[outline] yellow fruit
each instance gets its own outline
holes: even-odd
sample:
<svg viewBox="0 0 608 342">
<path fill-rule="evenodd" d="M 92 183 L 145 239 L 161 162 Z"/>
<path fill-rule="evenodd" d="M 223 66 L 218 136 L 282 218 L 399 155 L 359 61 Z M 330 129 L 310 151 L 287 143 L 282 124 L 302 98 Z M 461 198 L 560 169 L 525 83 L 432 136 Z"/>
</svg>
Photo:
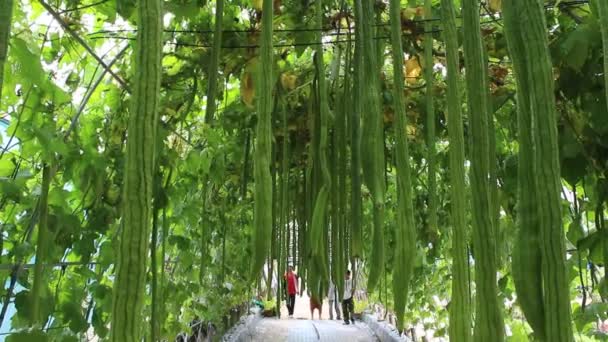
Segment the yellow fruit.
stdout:
<svg viewBox="0 0 608 342">
<path fill-rule="evenodd" d="M 406 78 L 406 82 L 409 84 L 413 84 L 418 82 L 418 77 L 420 76 L 422 69 L 419 62 L 417 57 L 416 56 L 412 56 L 411 58 L 406 61 L 405 66 Z"/>
<path fill-rule="evenodd" d="M 255 10 L 262 11 L 263 5 L 263 0 L 252 0 L 252 4 Z"/>
<path fill-rule="evenodd" d="M 287 73 L 283 73 L 280 78 L 283 89 L 288 90 L 294 90 L 297 84 L 297 76 L 292 74 Z"/>
<path fill-rule="evenodd" d="M 251 72 L 247 71 L 243 75 L 241 79 L 240 88 L 240 94 L 243 101 L 246 106 L 250 109 L 254 109 L 253 100 L 255 93 L 253 78 Z"/>
</svg>

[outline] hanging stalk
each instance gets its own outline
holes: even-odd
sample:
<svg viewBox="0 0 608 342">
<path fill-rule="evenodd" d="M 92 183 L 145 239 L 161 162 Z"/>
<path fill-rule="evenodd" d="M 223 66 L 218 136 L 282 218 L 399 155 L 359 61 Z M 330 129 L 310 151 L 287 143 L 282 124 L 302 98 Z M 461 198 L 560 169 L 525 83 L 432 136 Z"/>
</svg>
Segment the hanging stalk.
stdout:
<svg viewBox="0 0 608 342">
<path fill-rule="evenodd" d="M 471 341 L 471 310 L 469 298 L 467 235 L 467 227 L 466 214 L 468 210 L 465 180 L 465 155 L 463 125 L 459 85 L 460 81 L 459 56 L 458 49 L 459 45 L 456 24 L 456 13 L 453 0 L 441 0 L 441 19 L 443 23 L 443 31 L 446 47 L 447 69 L 447 121 L 450 147 L 449 151 L 450 165 L 451 220 L 453 229 L 452 246 L 452 293 L 449 311 L 449 334 L 450 340 L 455 341 L 467 342 Z"/>
<path fill-rule="evenodd" d="M 160 94 L 162 37 L 162 4 L 160 0 L 138 0 L 138 10 L 139 26 L 137 37 L 134 89 L 128 129 L 124 191 L 123 223 L 120 235 L 118 257 L 113 299 L 111 340 L 123 342 L 141 342 L 141 326 L 143 321 L 140 317 L 145 299 L 145 280 L 148 242 L 150 235 L 150 227 L 153 175 L 155 167 L 156 135 Z"/>
<path fill-rule="evenodd" d="M 407 118 L 405 110 L 403 64 L 403 53 L 400 15 L 400 0 L 390 0 L 390 7 L 391 37 L 394 81 L 393 90 L 394 108 L 396 124 L 395 128 L 396 146 L 395 150 L 397 171 L 397 209 L 395 213 L 397 224 L 395 231 L 396 242 L 395 247 L 395 255 L 393 271 L 393 284 L 394 305 L 398 324 L 397 329 L 403 332 L 404 324 L 404 313 L 409 291 L 410 284 L 413 272 L 414 261 L 416 254 L 416 231 L 412 198 L 412 190 L 409 148 L 406 134 L 407 130 Z"/>
<path fill-rule="evenodd" d="M 501 305 L 499 301 L 496 274 L 497 270 L 496 249 L 496 238 L 493 226 L 493 213 L 488 179 L 489 175 L 488 120 L 488 95 L 489 87 L 480 28 L 479 5 L 478 0 L 463 0 L 463 8 L 462 12 L 464 33 L 464 50 L 466 73 L 467 102 L 470 122 L 471 179 L 474 253 L 475 261 L 476 305 L 476 318 L 474 334 L 475 341 L 504 341 L 504 327 Z"/>
<path fill-rule="evenodd" d="M 288 149 L 289 136 L 287 120 L 287 111 L 284 97 L 278 101 L 280 101 L 282 119 L 283 138 L 282 145 L 281 170 L 280 198 L 280 219 L 279 228 L 282 241 L 279 254 L 279 278 L 278 276 L 279 287 L 281 290 L 277 296 L 277 308 L 280 308 L 281 298 L 286 289 L 283 289 L 281 285 L 283 283 L 282 279 L 286 269 L 285 265 L 287 261 L 289 253 L 288 243 L 289 239 L 287 225 L 288 221 L 287 217 L 288 189 L 288 184 L 289 167 L 288 160 L 289 156 Z M 280 310 L 278 310 L 279 316 L 280 318 Z"/>
<path fill-rule="evenodd" d="M 160 242 L 161 246 L 161 260 L 160 264 L 161 270 L 160 276 L 159 293 L 159 302 L 162 303 L 159 313 L 160 320 L 159 325 L 159 331 L 161 331 L 164 324 L 166 315 L 165 308 L 165 287 L 166 251 L 166 247 L 168 232 L 169 227 L 167 223 L 166 210 L 166 205 L 162 209 L 162 233 Z M 165 189 L 168 189 L 172 176 L 174 170 L 170 169 L 165 185 Z"/>
<path fill-rule="evenodd" d="M 363 119 L 365 123 L 366 132 L 362 136 L 362 163 L 364 180 L 372 195 L 373 211 L 373 241 L 370 261 L 368 265 L 370 265 L 367 288 L 369 293 L 373 292 L 384 269 L 384 198 L 385 194 L 384 169 L 385 165 L 384 160 L 383 118 L 380 112 L 378 61 L 377 60 L 377 47 L 373 36 L 374 18 L 374 11 L 372 1 L 363 1 L 361 14 L 363 51 L 363 82 L 367 89 L 362 96 L 363 108 L 366 108 Z"/>
<path fill-rule="evenodd" d="M 426 108 L 427 143 L 428 179 L 428 201 L 427 205 L 428 211 L 428 232 L 434 236 L 437 232 L 437 195 L 436 172 L 436 133 L 435 112 L 432 92 L 434 87 L 433 76 L 433 68 L 434 64 L 433 57 L 433 32 L 432 20 L 432 0 L 425 0 L 425 20 L 424 57 L 425 67 L 424 76 L 426 84 L 426 92 L 425 96 Z"/>
<path fill-rule="evenodd" d="M 218 79 L 218 68 L 221 51 L 222 37 L 223 16 L 224 0 L 216 0 L 215 20 L 215 24 L 213 36 L 213 42 L 211 63 L 209 63 L 208 76 L 207 103 L 205 117 L 205 121 L 208 125 L 213 122 L 216 109 L 217 77 Z"/>
<path fill-rule="evenodd" d="M 497 267 L 500 269 L 503 264 L 502 255 L 505 244 L 504 241 L 504 237 L 500 228 L 500 206 L 498 190 L 498 160 L 496 148 L 496 133 L 494 121 L 494 108 L 492 102 L 492 96 L 488 90 L 487 94 L 488 98 L 487 104 L 488 126 L 488 146 L 489 154 L 488 158 L 489 162 L 489 194 L 491 206 L 490 207 L 492 222 L 493 232 L 496 242 L 496 248 L 495 250 L 497 263 Z M 488 71 L 488 64 L 487 51 L 482 51 L 484 54 L 484 68 Z"/>
<path fill-rule="evenodd" d="M 207 223 L 207 214 L 206 207 L 208 195 L 208 184 L 209 180 L 207 175 L 205 175 L 202 180 L 203 184 L 202 195 L 201 193 L 202 198 L 201 215 L 200 226 L 201 242 L 200 240 L 201 257 L 199 267 L 199 283 L 203 286 L 206 269 L 208 256 L 207 255 L 208 246 L 207 245 L 207 232 L 208 228 Z"/>
<path fill-rule="evenodd" d="M 331 274 L 331 279 L 335 281 L 340 275 L 338 272 L 338 258 L 337 256 L 339 252 L 337 248 L 339 241 L 339 233 L 340 225 L 338 216 L 339 215 L 338 176 L 337 170 L 339 157 L 337 145 L 337 136 L 335 126 L 331 138 L 331 153 L 330 157 L 331 163 L 331 169 L 335 172 L 332 172 L 331 209 L 330 241 L 331 245 L 330 254 L 331 258 L 330 262 L 331 268 L 330 270 Z M 339 115 L 340 109 L 337 107 L 335 112 Z M 333 123 L 337 125 L 337 122 Z"/>
<path fill-rule="evenodd" d="M 258 77 L 259 82 L 258 92 L 259 96 L 257 104 L 258 117 L 256 131 L 254 170 L 255 189 L 254 198 L 254 215 L 253 252 L 251 274 L 251 279 L 255 279 L 257 275 L 262 269 L 269 250 L 272 232 L 272 181 L 270 173 L 271 157 L 271 140 L 272 92 L 273 82 L 272 78 L 273 52 L 272 34 L 273 30 L 273 0 L 263 0 L 262 30 L 261 39 L 259 72 Z"/>
<path fill-rule="evenodd" d="M 308 252 L 310 244 L 309 237 L 310 236 L 309 232 L 311 212 L 310 205 L 312 203 L 311 196 L 310 163 L 310 154 L 307 163 L 308 166 L 302 170 L 302 195 L 300 200 L 302 209 L 300 219 L 301 224 L 298 227 L 300 246 L 300 266 L 298 270 L 301 280 L 300 293 L 303 293 L 306 283 L 309 264 L 309 254 Z"/>
<path fill-rule="evenodd" d="M 161 315 L 160 306 L 162 302 L 162 283 L 159 283 L 158 256 L 159 240 L 158 242 L 159 235 L 158 222 L 160 213 L 167 205 L 167 191 L 172 174 L 172 170 L 169 170 L 165 185 L 162 184 L 162 173 L 158 173 L 155 181 L 155 185 L 152 220 L 152 235 L 150 247 L 151 265 L 150 265 L 152 277 L 151 290 L 152 303 L 151 304 L 151 318 L 150 322 L 151 336 L 152 341 L 156 341 L 160 339 Z M 162 260 L 160 266 L 164 267 Z"/>
<path fill-rule="evenodd" d="M 537 317 L 529 310 L 524 312 L 539 339 L 549 341 L 573 341 L 570 306 L 569 287 L 565 262 L 565 242 L 560 205 L 561 181 L 558 154 L 556 105 L 554 95 L 554 84 L 543 5 L 540 1 L 514 0 L 503 3 L 503 12 L 506 36 L 511 54 L 518 90 L 518 109 L 520 120 L 520 138 L 525 137 L 530 142 L 520 147 L 520 164 L 522 157 L 527 164 L 527 170 L 520 169 L 520 200 L 526 201 L 520 204 L 520 229 L 534 234 L 533 229 L 538 229 L 538 239 L 541 265 L 542 287 L 534 277 L 534 285 L 542 289 L 544 316 Z M 531 257 L 521 253 L 532 253 L 520 250 L 513 257 L 519 257 L 530 263 Z M 521 300 L 522 308 L 527 304 Z M 528 270 L 526 277 L 532 276 Z M 538 321 L 544 321 L 544 327 Z M 521 287 L 517 289 L 519 295 Z"/>
<path fill-rule="evenodd" d="M 248 171 L 249 167 L 250 154 L 251 134 L 249 128 L 247 131 L 245 141 L 244 154 L 243 173 L 243 177 L 241 191 L 241 200 L 245 200 L 247 196 L 248 176 L 249 177 Z"/>
<path fill-rule="evenodd" d="M 43 323 L 43 318 L 40 311 L 40 299 L 42 296 L 41 292 L 44 281 L 43 278 L 43 269 L 47 254 L 47 250 L 46 246 L 48 243 L 48 195 L 52 176 L 51 175 L 49 165 L 45 164 L 42 171 L 42 182 L 39 206 L 38 235 L 33 283 L 31 293 L 31 324 L 35 325 Z"/>
<path fill-rule="evenodd" d="M 606 102 L 608 107 L 608 2 L 604 0 L 596 0 L 598 8 L 599 16 L 600 27 L 602 36 L 603 56 L 604 71 L 605 85 L 604 84 L 605 90 Z"/>
<path fill-rule="evenodd" d="M 159 337 L 158 307 L 159 303 L 158 298 L 158 262 L 157 257 L 158 235 L 158 218 L 160 209 L 155 204 L 152 217 L 152 239 L 150 247 L 152 280 L 151 289 L 151 317 L 150 321 L 151 337 L 151 341 L 157 341 Z"/>
<path fill-rule="evenodd" d="M 331 174 L 332 179 L 331 183 L 332 187 L 331 192 L 332 193 L 331 200 L 331 258 L 330 262 L 331 266 L 331 278 L 335 285 L 337 280 L 343 277 L 339 266 L 341 249 L 340 244 L 340 238 L 341 222 L 340 217 L 341 213 L 339 188 L 341 180 L 341 176 L 339 168 L 340 162 L 340 148 L 338 140 L 338 132 L 342 117 L 342 104 L 341 99 L 337 99 L 334 103 L 334 112 L 336 115 L 333 124 L 333 129 L 331 137 L 331 170 L 334 170 Z M 331 77 L 332 93 L 336 94 L 339 93 L 342 58 L 342 45 L 338 44 L 334 49 L 333 58 L 331 65 Z M 336 38 L 339 42 L 341 38 L 341 32 L 339 28 Z"/>
<path fill-rule="evenodd" d="M 339 298 L 342 298 L 344 286 L 344 276 L 348 258 L 346 245 L 348 239 L 346 234 L 347 226 L 347 143 L 346 134 L 348 127 L 348 111 L 349 107 L 348 103 L 351 97 L 351 83 L 352 45 L 347 43 L 345 55 L 344 77 L 343 90 L 340 109 L 336 118 L 336 130 L 338 150 L 338 167 L 337 171 L 339 184 L 337 190 L 339 214 L 338 215 L 339 225 L 337 249 L 338 249 L 337 276 L 334 281 L 338 294 Z M 350 41 L 352 36 L 349 30 L 346 40 Z"/>
<path fill-rule="evenodd" d="M 227 228 L 226 219 L 224 210 L 220 210 L 219 214 L 220 218 L 220 222 L 222 226 L 222 259 L 221 266 L 220 281 L 218 285 L 219 287 L 223 287 L 225 282 L 226 268 L 226 259 L 225 261 L 226 254 L 226 250 Z"/>
<path fill-rule="evenodd" d="M 7 59 L 7 55 L 10 37 L 10 33 L 12 16 L 13 0 L 2 0 L 0 3 L 0 105 L 2 98 L 2 90 L 4 70 L 4 65 Z"/>
<path fill-rule="evenodd" d="M 360 121 L 363 108 L 362 98 L 364 93 L 363 66 L 363 48 L 361 16 L 362 8 L 362 0 L 354 0 L 355 24 L 355 42 L 354 81 L 353 90 L 354 94 L 353 103 L 353 109 L 351 112 L 350 124 L 351 130 L 350 132 L 351 142 L 350 150 L 351 154 L 351 167 L 350 171 L 351 181 L 351 196 L 350 244 L 350 256 L 355 257 L 362 257 L 363 250 L 362 243 L 362 207 L 361 184 L 361 125 Z"/>
<path fill-rule="evenodd" d="M 268 291 L 267 296 L 267 300 L 270 301 L 273 295 L 271 291 L 272 279 L 275 269 L 274 260 L 279 260 L 280 240 L 280 233 L 277 221 L 278 201 L 272 203 L 272 229 L 268 260 L 269 270 L 267 277 Z M 272 198 L 280 198 L 277 194 L 277 168 L 275 164 L 276 158 L 276 145 L 273 143 L 272 150 L 271 174 L 272 188 Z M 277 280 L 280 275 L 277 263 Z M 280 291 L 280 282 L 278 285 L 277 291 Z"/>
<path fill-rule="evenodd" d="M 327 240 L 326 219 L 327 221 L 327 211 L 329 192 L 331 188 L 331 178 L 328 166 L 327 156 L 328 144 L 329 109 L 327 97 L 327 89 L 325 75 L 325 68 L 323 60 L 322 33 L 322 27 L 323 11 L 322 0 L 316 0 L 316 24 L 319 29 L 316 39 L 318 43 L 315 49 L 315 63 L 318 80 L 317 94 L 318 98 L 319 122 L 320 126 L 319 135 L 318 155 L 320 163 L 319 166 L 321 174 L 320 184 L 320 188 L 315 200 L 313 214 L 311 231 L 312 241 L 317 248 L 312 249 L 313 258 L 317 269 L 320 273 L 320 284 L 329 280 L 328 268 L 327 251 L 325 247 Z M 313 296 L 320 295 L 315 286 L 312 290 Z"/>
</svg>

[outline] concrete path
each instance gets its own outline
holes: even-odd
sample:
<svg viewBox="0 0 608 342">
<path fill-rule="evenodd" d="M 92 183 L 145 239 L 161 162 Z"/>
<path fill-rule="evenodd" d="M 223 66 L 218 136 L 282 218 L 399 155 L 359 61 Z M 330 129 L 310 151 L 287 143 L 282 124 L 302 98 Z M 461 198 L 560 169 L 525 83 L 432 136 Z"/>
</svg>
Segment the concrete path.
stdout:
<svg viewBox="0 0 608 342">
<path fill-rule="evenodd" d="M 260 342 L 264 341 L 277 342 L 315 342 L 319 341 L 330 342 L 338 342 L 342 341 L 353 342 L 374 342 L 378 340 L 371 330 L 365 323 L 358 321 L 353 325 L 343 325 L 343 321 L 333 320 L 329 320 L 328 302 L 325 300 L 323 304 L 322 320 L 318 320 L 318 311 L 315 311 L 315 320 L 310 320 L 309 303 L 309 299 L 307 296 L 299 297 L 296 298 L 296 304 L 293 319 L 287 319 L 287 311 L 283 302 L 281 310 L 283 319 L 273 318 L 266 318 L 257 323 L 252 332 L 251 341 Z"/>
<path fill-rule="evenodd" d="M 367 342 L 378 341 L 369 328 L 362 322 L 358 322 L 354 325 L 343 325 L 341 321 L 293 319 L 272 319 L 268 318 L 262 320 L 256 325 L 254 335 L 251 341 L 260 342 L 265 341 L 280 342 L 278 341 L 293 342 L 306 342 L 329 341 Z"/>
</svg>

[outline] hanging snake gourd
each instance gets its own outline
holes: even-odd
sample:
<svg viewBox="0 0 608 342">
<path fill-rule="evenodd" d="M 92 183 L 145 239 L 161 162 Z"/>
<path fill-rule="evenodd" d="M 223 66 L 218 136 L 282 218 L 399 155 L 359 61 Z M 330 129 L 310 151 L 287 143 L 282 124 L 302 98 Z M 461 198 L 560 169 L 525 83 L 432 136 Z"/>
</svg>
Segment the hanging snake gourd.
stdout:
<svg viewBox="0 0 608 342">
<path fill-rule="evenodd" d="M 397 223 L 395 233 L 395 255 L 393 271 L 393 285 L 394 305 L 398 323 L 398 328 L 401 332 L 404 327 L 404 315 L 413 269 L 414 261 L 416 254 L 416 231 L 412 198 L 412 188 L 409 149 L 406 133 L 407 127 L 407 119 L 405 111 L 403 64 L 403 52 L 400 19 L 400 0 L 391 0 L 389 4 L 391 27 L 391 37 L 394 81 L 393 90 L 394 107 L 396 122 L 395 130 L 396 144 L 397 190 L 397 209 L 395 213 Z"/>
<path fill-rule="evenodd" d="M 505 29 L 518 87 L 519 130 L 521 137 L 529 140 L 529 146 L 520 151 L 520 161 L 528 164 L 525 170 L 520 166 L 520 234 L 524 229 L 533 236 L 537 228 L 540 253 L 540 268 L 542 276 L 542 286 L 531 272 L 538 272 L 538 266 L 532 269 L 516 259 L 522 259 L 529 263 L 532 257 L 538 262 L 538 253 L 521 249 L 537 247 L 525 244 L 525 239 L 518 237 L 519 248 L 514 254 L 514 278 L 519 278 L 518 296 L 521 290 L 523 296 L 520 300 L 525 314 L 540 340 L 570 342 L 574 340 L 572 331 L 569 290 L 566 267 L 565 237 L 562 224 L 561 205 L 561 179 L 559 163 L 557 133 L 557 114 L 554 93 L 555 88 L 551 63 L 543 3 L 538 0 L 514 0 L 503 3 L 503 13 L 505 20 Z M 538 290 L 534 293 L 534 287 L 542 287 L 542 294 L 544 313 L 531 307 L 537 302 Z"/>
<path fill-rule="evenodd" d="M 362 164 L 364 181 L 371 193 L 373 208 L 373 230 L 371 258 L 369 260 L 369 271 L 367 288 L 369 293 L 373 292 L 384 269 L 384 214 L 385 180 L 384 173 L 385 169 L 384 154 L 384 133 L 383 118 L 380 112 L 379 85 L 379 73 L 376 44 L 373 37 L 374 17 L 374 11 L 372 1 L 363 1 L 361 14 L 363 53 L 363 83 L 366 87 L 362 98 L 364 111 L 363 116 L 363 122 L 365 122 L 365 131 L 362 135 Z"/>
<path fill-rule="evenodd" d="M 424 44 L 424 77 L 426 84 L 426 92 L 425 96 L 426 108 L 427 149 L 428 171 L 428 230 L 431 235 L 437 235 L 437 193 L 436 170 L 436 136 L 435 112 L 433 98 L 433 68 L 434 64 L 433 55 L 433 45 L 432 4 L 432 0 L 425 0 L 425 23 L 424 27 L 425 31 Z"/>
<path fill-rule="evenodd" d="M 604 75 L 605 82 L 604 84 L 607 107 L 608 105 L 608 2 L 604 0 L 596 0 L 597 5 L 599 14 L 599 18 L 600 26 L 602 37 L 603 55 Z"/>
<path fill-rule="evenodd" d="M 336 247 L 338 250 L 337 277 L 334 281 L 339 296 L 342 298 L 344 286 L 344 276 L 348 258 L 347 249 L 346 247 L 348 238 L 346 234 L 347 228 L 347 166 L 347 143 L 346 134 L 348 127 L 349 102 L 351 91 L 351 84 L 352 44 L 348 43 L 345 52 L 344 75 L 344 83 L 340 110 L 336 118 L 336 129 L 339 158 L 338 163 L 338 171 L 337 169 L 339 183 L 338 187 L 339 205 L 339 224 L 338 243 Z M 347 41 L 350 41 L 351 36 L 349 32 Z"/>
<path fill-rule="evenodd" d="M 496 274 L 497 270 L 496 249 L 496 239 L 494 232 L 492 214 L 492 206 L 488 179 L 489 175 L 488 124 L 488 95 L 489 87 L 480 28 L 479 7 L 479 0 L 462 0 L 463 8 L 462 12 L 464 41 L 464 52 L 466 72 L 466 86 L 468 99 L 467 103 L 470 125 L 470 138 L 469 142 L 471 159 L 471 176 L 473 231 L 473 247 L 475 262 L 476 303 L 476 316 L 474 334 L 474 340 L 479 342 L 492 340 L 500 342 L 504 340 L 504 324 L 502 316 L 502 306 L 499 300 Z"/>
<path fill-rule="evenodd" d="M 468 228 L 466 214 L 468 210 L 465 180 L 465 149 L 459 85 L 460 81 L 459 56 L 458 47 L 459 47 L 456 23 L 456 13 L 453 0 L 441 0 L 441 17 L 443 24 L 443 33 L 446 46 L 447 72 L 447 120 L 449 140 L 451 215 L 451 221 L 453 229 L 452 246 L 452 293 L 449 311 L 449 336 L 452 341 L 468 342 L 472 340 L 471 329 L 471 310 L 468 272 L 469 268 L 467 245 Z"/>
<path fill-rule="evenodd" d="M 351 196 L 350 200 L 351 204 L 350 227 L 350 256 L 357 257 L 362 257 L 362 207 L 361 184 L 361 127 L 362 99 L 364 91 L 363 68 L 362 35 L 361 20 L 362 0 L 354 0 L 355 24 L 354 84 L 353 85 L 354 96 L 353 101 L 353 109 L 351 113 L 350 124 L 351 129 L 350 133 L 351 139 L 350 151 L 351 155 Z"/>
<path fill-rule="evenodd" d="M 208 124 L 213 121 L 216 109 L 216 96 L 217 90 L 218 68 L 221 52 L 223 17 L 224 0 L 216 0 L 215 19 L 215 25 L 213 35 L 213 45 L 211 53 L 211 63 L 209 64 L 208 75 L 207 104 L 205 116 L 205 122 Z"/>
<path fill-rule="evenodd" d="M 39 214 L 38 227 L 38 232 L 35 262 L 34 275 L 31 293 L 31 325 L 37 325 L 43 322 L 43 318 L 40 311 L 40 299 L 43 297 L 41 292 L 44 285 L 44 264 L 47 258 L 47 250 L 46 246 L 48 242 L 48 200 L 50 184 L 52 179 L 51 168 L 45 164 L 42 171 L 42 177 L 41 192 L 38 207 Z"/>
<path fill-rule="evenodd" d="M 316 248 L 312 248 L 314 261 L 319 272 L 320 283 L 329 280 L 328 262 L 326 245 L 327 241 L 327 210 L 329 199 L 329 194 L 331 187 L 331 178 L 329 170 L 327 158 L 328 142 L 328 129 L 330 116 L 327 95 L 327 88 L 325 76 L 325 67 L 323 59 L 323 48 L 321 44 L 317 44 L 315 51 L 315 62 L 317 73 L 318 90 L 317 94 L 318 98 L 319 124 L 320 124 L 318 152 L 320 173 L 321 171 L 320 188 L 315 201 L 312 222 L 312 242 Z M 317 25 L 320 30 L 317 34 L 317 42 L 321 43 L 322 39 L 322 25 L 323 11 L 322 0 L 317 0 L 315 8 Z M 313 291 L 313 295 L 320 295 L 320 294 Z M 318 289 L 314 286 L 313 290 Z"/>
<path fill-rule="evenodd" d="M 138 342 L 142 340 L 142 325 L 144 321 L 141 317 L 146 296 L 145 288 L 147 263 L 150 234 L 153 175 L 155 167 L 156 136 L 160 98 L 162 35 L 162 4 L 160 0 L 138 0 L 137 5 L 139 19 L 135 55 L 135 73 L 133 81 L 134 89 L 128 128 L 128 136 L 126 146 L 126 154 L 122 227 L 119 239 L 119 245 L 112 306 L 111 341 Z"/>
<path fill-rule="evenodd" d="M 539 239 L 538 207 L 531 189 L 536 189 L 533 168 L 533 142 L 531 126 L 532 122 L 529 93 L 527 82 L 522 82 L 521 78 L 516 77 L 517 89 L 518 124 L 518 141 L 519 145 L 518 162 L 518 179 L 517 208 L 518 213 L 517 232 L 512 254 L 512 274 L 519 304 L 536 337 L 543 342 L 546 337 L 544 330 L 545 313 L 543 300 L 541 258 Z M 525 47 L 521 35 L 519 23 L 513 19 L 510 5 L 506 5 L 504 14 L 506 22 L 505 33 L 508 42 L 510 54 L 523 56 Z M 527 65 L 522 59 L 513 58 L 513 69 L 516 75 L 528 75 Z"/>
<path fill-rule="evenodd" d="M 258 69 L 258 75 L 259 85 L 258 89 L 257 112 L 258 117 L 256 129 L 255 155 L 254 164 L 254 180 L 255 184 L 254 201 L 254 231 L 253 235 L 251 279 L 255 279 L 262 269 L 268 255 L 272 234 L 273 221 L 272 180 L 270 171 L 272 150 L 271 129 L 271 121 L 273 102 L 272 98 L 273 78 L 273 48 L 272 44 L 273 20 L 273 5 L 272 0 L 263 0 L 262 28 L 260 54 L 261 58 Z"/>
<path fill-rule="evenodd" d="M 2 102 L 2 90 L 4 70 L 5 63 L 7 59 L 7 55 L 9 43 L 12 18 L 13 0 L 2 0 L 0 3 L 0 106 Z"/>
</svg>

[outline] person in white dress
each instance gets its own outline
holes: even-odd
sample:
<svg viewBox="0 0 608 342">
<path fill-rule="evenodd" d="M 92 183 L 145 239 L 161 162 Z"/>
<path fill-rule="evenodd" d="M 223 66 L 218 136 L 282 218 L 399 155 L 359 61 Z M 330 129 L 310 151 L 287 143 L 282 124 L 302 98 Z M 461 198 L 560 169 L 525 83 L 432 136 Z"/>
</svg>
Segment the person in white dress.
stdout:
<svg viewBox="0 0 608 342">
<path fill-rule="evenodd" d="M 327 295 L 329 303 L 329 314 L 330 320 L 333 320 L 334 315 L 333 314 L 335 308 L 337 319 L 337 320 L 341 320 L 340 301 L 338 297 L 338 292 L 332 280 L 330 278 L 330 282 Z"/>
</svg>

